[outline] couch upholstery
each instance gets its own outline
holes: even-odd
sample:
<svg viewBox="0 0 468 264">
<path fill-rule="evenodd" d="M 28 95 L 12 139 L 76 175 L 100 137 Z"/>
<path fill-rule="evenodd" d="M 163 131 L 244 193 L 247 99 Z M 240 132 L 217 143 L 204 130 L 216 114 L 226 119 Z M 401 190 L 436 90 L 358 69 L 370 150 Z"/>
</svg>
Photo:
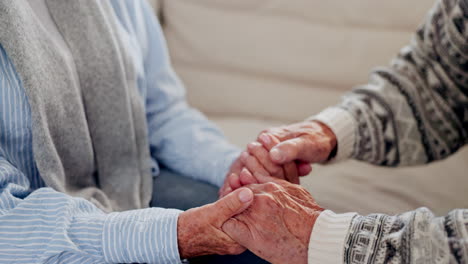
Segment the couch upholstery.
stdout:
<svg viewBox="0 0 468 264">
<path fill-rule="evenodd" d="M 411 35 L 433 4 L 434 0 L 405 1 L 341 0 L 290 0 L 286 1 L 266 0 L 241 0 L 231 1 L 209 0 L 153 0 L 153 4 L 161 18 L 175 68 L 186 85 L 190 103 L 202 111 L 222 128 L 231 141 L 242 147 L 255 138 L 259 131 L 267 127 L 301 120 L 339 101 L 340 95 L 357 85 L 365 83 L 369 72 L 373 67 L 386 64 L 410 39 Z M 465 190 L 468 183 L 468 148 L 447 160 L 425 167 L 397 169 L 379 168 L 353 161 L 327 166 L 316 166 L 312 174 L 302 181 L 322 205 L 339 212 L 353 210 L 362 213 L 376 212 L 397 213 L 425 205 L 439 214 L 458 207 L 468 207 L 468 194 Z"/>
</svg>

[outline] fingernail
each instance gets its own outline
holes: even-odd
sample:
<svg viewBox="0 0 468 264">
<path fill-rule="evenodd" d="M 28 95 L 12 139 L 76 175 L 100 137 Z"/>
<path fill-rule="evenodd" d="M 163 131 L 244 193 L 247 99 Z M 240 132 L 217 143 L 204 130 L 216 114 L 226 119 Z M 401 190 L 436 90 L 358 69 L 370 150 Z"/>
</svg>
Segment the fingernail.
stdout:
<svg viewBox="0 0 468 264">
<path fill-rule="evenodd" d="M 273 148 L 270 152 L 271 158 L 276 162 L 282 162 L 284 158 L 282 153 L 281 152 L 281 151 L 276 148 Z"/>
<path fill-rule="evenodd" d="M 241 202 L 244 203 L 251 201 L 253 198 L 253 194 L 251 190 L 249 189 L 245 189 L 241 191 L 238 196 Z"/>
<path fill-rule="evenodd" d="M 260 140 L 263 141 L 264 144 L 270 144 L 271 141 L 269 136 L 267 134 L 263 134 L 261 135 L 260 136 Z"/>
</svg>

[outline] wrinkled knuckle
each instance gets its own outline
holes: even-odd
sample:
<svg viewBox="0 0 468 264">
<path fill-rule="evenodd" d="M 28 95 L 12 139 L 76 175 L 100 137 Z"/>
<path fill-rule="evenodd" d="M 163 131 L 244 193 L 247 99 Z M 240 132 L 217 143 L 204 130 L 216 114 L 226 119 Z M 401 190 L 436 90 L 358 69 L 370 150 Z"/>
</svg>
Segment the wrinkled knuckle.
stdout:
<svg viewBox="0 0 468 264">
<path fill-rule="evenodd" d="M 226 202 L 225 205 L 226 209 L 230 212 L 232 212 L 237 211 L 238 207 L 233 203 L 235 202 L 228 201 L 230 202 Z"/>
<path fill-rule="evenodd" d="M 271 182 L 267 182 L 269 183 L 265 183 L 265 187 L 266 191 L 271 192 L 273 192 L 279 190 L 279 186 L 280 187 L 277 183 Z"/>
<path fill-rule="evenodd" d="M 273 199 L 268 195 L 259 195 L 255 197 L 256 201 L 257 202 L 261 204 L 267 204 Z"/>
</svg>

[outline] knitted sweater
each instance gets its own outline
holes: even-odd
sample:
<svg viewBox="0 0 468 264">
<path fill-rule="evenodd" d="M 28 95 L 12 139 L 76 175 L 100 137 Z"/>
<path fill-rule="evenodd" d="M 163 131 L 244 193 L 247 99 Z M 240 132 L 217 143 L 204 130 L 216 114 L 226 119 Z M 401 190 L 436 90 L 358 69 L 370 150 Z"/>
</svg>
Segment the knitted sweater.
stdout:
<svg viewBox="0 0 468 264">
<path fill-rule="evenodd" d="M 415 35 L 409 46 L 404 47 L 388 68 L 379 68 L 374 71 L 368 84 L 357 88 L 345 96 L 341 104 L 324 111 L 313 118 L 329 125 L 338 137 L 338 151 L 336 159 L 353 158 L 382 166 L 401 166 L 422 164 L 444 159 L 468 143 L 468 0 L 439 0 Z M 422 208 L 415 211 L 395 216 L 377 214 L 366 216 L 349 214 L 339 215 L 327 210 L 318 218 L 311 237 L 308 263 L 468 263 L 468 210 L 455 210 L 444 217 L 437 218 L 428 209 Z"/>
</svg>

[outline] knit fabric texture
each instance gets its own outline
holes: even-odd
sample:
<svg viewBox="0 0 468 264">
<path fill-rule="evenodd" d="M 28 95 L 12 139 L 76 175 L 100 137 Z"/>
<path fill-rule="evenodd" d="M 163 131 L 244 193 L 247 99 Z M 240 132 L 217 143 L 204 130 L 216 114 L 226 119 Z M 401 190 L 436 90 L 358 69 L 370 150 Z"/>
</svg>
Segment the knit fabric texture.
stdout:
<svg viewBox="0 0 468 264">
<path fill-rule="evenodd" d="M 444 159 L 468 143 L 468 0 L 440 0 L 430 12 L 425 23 L 419 28 L 410 45 L 402 49 L 389 68 L 380 68 L 373 72 L 369 84 L 357 88 L 347 95 L 341 105 L 337 107 L 350 113 L 355 124 L 353 150 L 349 152 L 351 157 L 378 165 L 391 166 L 418 165 Z M 455 210 L 444 217 L 435 217 L 428 209 L 422 208 L 415 211 L 395 216 L 378 214 L 354 217 L 345 241 L 344 256 L 344 263 L 468 263 L 468 210 Z"/>
</svg>

